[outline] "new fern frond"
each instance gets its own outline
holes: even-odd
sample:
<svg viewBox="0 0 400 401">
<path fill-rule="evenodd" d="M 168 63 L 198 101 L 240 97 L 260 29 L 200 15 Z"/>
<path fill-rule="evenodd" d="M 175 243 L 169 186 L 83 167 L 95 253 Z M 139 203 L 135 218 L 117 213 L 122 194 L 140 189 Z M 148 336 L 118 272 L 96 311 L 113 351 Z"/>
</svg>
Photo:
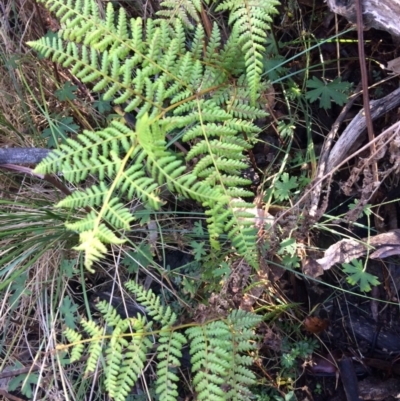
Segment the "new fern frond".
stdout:
<svg viewBox="0 0 400 401">
<path fill-rule="evenodd" d="M 82 320 L 82 327 L 89 337 L 90 344 L 87 350 L 86 375 L 94 371 L 103 353 L 105 359 L 104 384 L 109 395 L 115 400 L 124 401 L 141 374 L 143 374 L 150 350 L 155 349 L 157 356 L 157 369 L 156 392 L 161 401 L 176 401 L 178 397 L 178 383 L 180 379 L 177 368 L 181 366 L 182 348 L 189 340 L 192 368 L 194 375 L 193 384 L 199 400 L 251 400 L 253 396 L 248 387 L 255 383 L 255 377 L 249 368 L 252 363 L 251 352 L 255 351 L 255 339 L 254 328 L 262 321 L 259 316 L 241 310 L 232 312 L 225 319 L 208 322 L 191 327 L 184 332 L 180 332 L 175 324 L 178 316 L 169 307 L 163 306 L 161 299 L 150 290 L 146 290 L 132 280 L 125 286 L 136 295 L 138 302 L 144 306 L 150 322 L 143 315 L 122 319 L 108 303 L 103 301 L 97 305 L 111 334 L 105 335 L 103 329 L 91 321 Z M 81 335 L 70 329 L 66 329 L 65 335 L 73 347 L 71 353 L 71 362 L 79 360 L 85 351 Z M 153 329 L 153 323 L 160 326 L 157 330 Z M 157 344 L 154 348 L 154 339 Z"/>
<path fill-rule="evenodd" d="M 261 5 L 253 0 L 231 0 L 222 2 L 216 9 L 230 11 L 231 34 L 227 40 L 222 40 L 221 30 L 215 23 L 208 39 L 197 15 L 204 11 L 200 1 L 162 2 L 159 18 L 129 19 L 124 9 L 114 10 L 112 2 L 108 2 L 104 19 L 95 0 L 40 0 L 61 20 L 61 29 L 55 38 L 45 37 L 29 44 L 40 53 L 67 68 L 81 81 L 92 85 L 93 91 L 102 92 L 105 99 L 121 105 L 125 113 L 134 112 L 137 122 L 135 130 L 120 122 L 112 122 L 108 128 L 95 132 L 85 131 L 74 140 L 70 139 L 37 167 L 38 173 L 62 172 L 67 180 L 77 183 L 94 174 L 100 178 L 97 185 L 75 193 L 56 206 L 74 209 L 85 207 L 93 209 L 85 219 L 67 225 L 80 234 L 80 245 L 76 248 L 85 252 L 85 265 L 91 272 L 93 263 L 104 257 L 107 250 L 105 244 L 120 244 L 124 239 L 120 232 L 128 229 L 133 218 L 124 204 L 136 196 L 151 210 L 159 210 L 163 203 L 159 196 L 159 186 L 164 185 L 173 193 L 197 201 L 205 208 L 211 245 L 218 249 L 220 236 L 225 231 L 235 247 L 253 266 L 257 266 L 256 231 L 240 222 L 230 205 L 233 197 L 249 197 L 254 195 L 245 188 L 250 182 L 240 175 L 247 166 L 245 154 L 253 145 L 260 130 L 253 121 L 266 115 L 257 99 L 266 86 L 260 83 L 261 69 L 261 54 L 264 48 L 266 35 L 277 1 L 267 0 Z M 191 149 L 185 157 L 167 148 L 166 136 L 174 139 L 182 137 Z M 187 30 L 190 23 L 195 30 Z"/>
</svg>

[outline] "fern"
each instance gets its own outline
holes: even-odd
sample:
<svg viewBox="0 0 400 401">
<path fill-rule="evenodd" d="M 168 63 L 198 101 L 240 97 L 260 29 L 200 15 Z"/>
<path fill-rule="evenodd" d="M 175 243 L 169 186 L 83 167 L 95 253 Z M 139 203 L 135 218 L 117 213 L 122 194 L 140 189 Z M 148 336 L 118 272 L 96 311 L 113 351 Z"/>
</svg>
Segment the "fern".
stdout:
<svg viewBox="0 0 400 401">
<path fill-rule="evenodd" d="M 86 374 L 94 371 L 102 354 L 105 356 L 104 383 L 107 391 L 112 398 L 119 401 L 125 400 L 130 390 L 144 370 L 147 359 L 147 354 L 153 346 L 154 337 L 157 332 L 157 372 L 156 391 L 161 401 L 174 401 L 178 399 L 178 389 L 177 384 L 180 379 L 176 369 L 181 365 L 182 347 L 186 342 L 190 342 L 192 369 L 194 373 L 193 384 L 199 400 L 250 400 L 252 396 L 249 386 L 255 383 L 255 377 L 248 367 L 252 364 L 252 359 L 248 354 L 256 349 L 253 343 L 255 339 L 254 328 L 261 320 L 259 316 L 243 311 L 233 311 L 226 319 L 209 322 L 191 327 L 183 335 L 175 325 L 177 317 L 170 307 L 163 306 L 161 300 L 151 290 L 147 290 L 130 280 L 125 286 L 135 294 L 139 303 L 143 305 L 152 321 L 146 323 L 146 317 L 140 316 L 133 318 L 122 319 L 113 308 L 104 301 L 100 302 L 97 306 L 104 318 L 106 324 L 112 331 L 109 336 L 103 336 L 104 329 L 90 321 L 82 320 L 83 329 L 90 337 L 90 344 L 87 351 L 88 356 Z M 71 362 L 78 360 L 85 351 L 81 335 L 69 329 L 64 333 L 73 346 Z M 160 325 L 159 330 L 151 332 L 153 322 Z"/>
<path fill-rule="evenodd" d="M 226 0 L 217 7 L 217 11 L 224 10 L 229 10 L 230 14 L 229 23 L 234 25 L 240 34 L 238 43 L 245 55 L 246 73 L 252 101 L 254 105 L 259 95 L 259 88 L 261 75 L 263 66 L 262 63 L 262 54 L 265 50 L 266 39 L 268 30 L 272 21 L 271 15 L 278 13 L 276 8 L 280 3 L 276 0 L 267 0 L 263 1 L 257 0 L 245 0 L 241 1 L 235 0 Z"/>
<path fill-rule="evenodd" d="M 157 15 L 169 19 L 172 25 L 178 18 L 187 28 L 192 29 L 194 28 L 194 23 L 199 23 L 200 19 L 198 14 L 201 10 L 201 0 L 165 0 L 161 2 L 161 10 L 157 12 Z"/>
<path fill-rule="evenodd" d="M 191 371 L 196 372 L 193 381 L 197 388 L 199 400 L 246 400 L 251 399 L 252 395 L 248 387 L 255 383 L 255 376 L 247 367 L 252 364 L 252 358 L 241 353 L 255 350 L 255 345 L 250 342 L 254 339 L 253 327 L 261 321 L 259 317 L 240 310 L 232 312 L 225 321 L 217 321 L 188 329 L 186 333 L 190 341 L 193 367 Z"/>
<path fill-rule="evenodd" d="M 29 44 L 45 56 L 60 64 L 85 83 L 92 83 L 94 91 L 103 92 L 103 99 L 122 105 L 125 112 L 135 111 L 137 119 L 136 131 L 118 121 L 98 132 L 85 131 L 74 140 L 70 139 L 38 166 L 36 171 L 42 173 L 61 171 L 67 180 L 78 183 L 91 174 L 99 175 L 99 184 L 77 192 L 60 202 L 57 206 L 75 209 L 83 207 L 93 209 L 84 219 L 66 224 L 68 228 L 79 233 L 81 242 L 77 249 L 85 252 L 85 265 L 91 272 L 93 263 L 104 257 L 107 251 L 106 244 L 120 244 L 125 240 L 118 233 L 129 228 L 133 218 L 124 204 L 126 199 L 137 197 L 153 210 L 159 210 L 163 203 L 158 194 L 158 187 L 164 184 L 174 193 L 200 202 L 206 210 L 211 246 L 219 248 L 219 237 L 225 230 L 240 254 L 246 257 L 251 265 L 257 267 L 256 232 L 232 209 L 232 198 L 254 196 L 245 188 L 250 182 L 240 175 L 247 166 L 243 154 L 252 147 L 259 129 L 252 121 L 266 114 L 257 102 L 258 95 L 266 86 L 260 84 L 260 59 L 267 27 L 275 10 L 276 0 L 268 0 L 261 6 L 248 1 L 227 1 L 220 4 L 218 10 L 229 10 L 232 33 L 224 44 L 218 26 L 214 23 L 210 37 L 206 40 L 203 28 L 196 16 L 201 9 L 200 2 L 163 2 L 160 18 L 143 20 L 139 18 L 129 20 L 123 7 L 116 12 L 110 2 L 107 6 L 106 15 L 102 18 L 97 5 L 93 0 L 41 0 L 60 19 L 62 28 L 56 37 L 45 37 Z M 192 146 L 185 160 L 166 147 L 166 135 L 174 137 L 180 136 Z M 190 34 L 186 31 L 188 14 L 193 22 L 194 32 Z M 192 171 L 185 162 L 193 164 Z"/>
</svg>

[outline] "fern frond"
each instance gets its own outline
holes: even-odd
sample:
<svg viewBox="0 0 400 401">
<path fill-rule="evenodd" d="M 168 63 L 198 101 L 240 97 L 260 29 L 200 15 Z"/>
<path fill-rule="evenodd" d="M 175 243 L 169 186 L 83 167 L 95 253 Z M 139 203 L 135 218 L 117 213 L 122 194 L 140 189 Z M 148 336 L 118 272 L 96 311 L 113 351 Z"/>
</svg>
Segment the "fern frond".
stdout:
<svg viewBox="0 0 400 401">
<path fill-rule="evenodd" d="M 85 267 L 91 272 L 94 273 L 94 269 L 92 267 L 93 264 L 103 258 L 107 252 L 107 249 L 104 243 L 121 244 L 125 241 L 120 239 L 110 230 L 103 224 L 99 224 L 95 229 L 88 231 L 84 231 L 80 233 L 80 245 L 73 248 L 79 251 L 83 251 L 85 255 L 84 262 Z"/>
<path fill-rule="evenodd" d="M 259 95 L 258 86 L 260 82 L 263 65 L 262 62 L 262 54 L 265 50 L 267 32 L 272 22 L 271 16 L 278 13 L 276 8 L 280 3 L 276 0 L 267 0 L 263 1 L 245 0 L 241 1 L 233 0 L 226 0 L 217 7 L 217 11 L 230 11 L 229 23 L 233 25 L 239 31 L 238 41 L 245 55 L 246 73 L 248 83 L 251 93 L 252 104 L 255 104 Z"/>
<path fill-rule="evenodd" d="M 248 387 L 255 384 L 255 376 L 248 367 L 252 364 L 252 358 L 242 354 L 255 350 L 254 339 L 254 327 L 261 322 L 262 317 L 240 310 L 231 313 L 225 321 L 216 321 L 197 327 L 190 328 L 185 332 L 190 341 L 190 351 L 192 355 L 192 371 L 196 372 L 193 381 L 200 400 L 231 400 L 250 400 L 252 396 Z"/>
<path fill-rule="evenodd" d="M 216 64 L 219 62 L 221 54 L 219 50 L 219 49 L 221 45 L 221 38 L 220 31 L 217 24 L 214 21 L 213 25 L 211 35 L 208 42 L 205 53 L 205 63 L 212 65 L 212 64 Z"/>
<path fill-rule="evenodd" d="M 96 304 L 96 308 L 101 312 L 104 318 L 107 325 L 111 327 L 117 326 L 120 322 L 121 318 L 116 309 L 111 305 L 107 302 L 103 300 L 104 301 L 101 301 Z"/>
<path fill-rule="evenodd" d="M 87 178 L 88 174 L 98 174 L 100 179 L 104 180 L 106 174 L 111 175 L 117 171 L 120 163 L 119 155 L 123 152 L 128 152 L 131 148 L 135 133 L 130 128 L 123 124 L 113 120 L 110 126 L 102 130 L 95 132 L 85 130 L 82 134 L 78 135 L 77 140 L 68 139 L 66 144 L 62 144 L 59 150 L 55 150 L 48 155 L 35 169 L 38 173 L 45 174 L 52 172 L 62 171 L 64 176 L 68 181 L 77 183 Z"/>
<path fill-rule="evenodd" d="M 156 392 L 159 396 L 161 400 L 170 401 L 175 401 L 179 395 L 177 383 L 180 380 L 176 372 L 177 368 L 181 365 L 180 358 L 182 358 L 182 354 L 181 350 L 183 345 L 187 342 L 186 338 L 181 334 L 175 331 L 171 331 L 171 327 L 169 326 L 160 331 L 159 344 L 157 351 L 157 357 L 159 361 L 157 367 L 157 371 Z"/>
<path fill-rule="evenodd" d="M 116 394 L 120 392 L 120 390 L 117 385 L 118 377 L 120 373 L 121 366 L 121 362 L 123 358 L 122 349 L 128 345 L 128 341 L 121 335 L 128 329 L 130 321 L 126 319 L 124 320 L 120 320 L 114 329 L 112 333 L 111 338 L 107 347 L 106 351 L 106 355 L 107 361 L 105 373 L 106 377 L 105 382 L 105 386 L 109 394 L 112 398 L 116 398 Z"/>
<path fill-rule="evenodd" d="M 198 180 L 196 175 L 191 173 L 184 173 L 186 169 L 181 160 L 174 154 L 165 150 L 165 142 L 163 139 L 164 135 L 161 129 L 155 124 L 150 124 L 145 115 L 138 122 L 138 141 L 143 148 L 147 155 L 147 166 L 152 177 L 161 185 L 166 183 L 169 190 L 195 200 L 203 204 L 203 206 L 213 209 L 220 205 L 220 207 L 228 203 L 229 197 L 223 195 L 219 187 L 213 187 L 204 182 Z M 218 237 L 222 231 L 223 226 L 220 218 L 214 219 L 214 215 L 212 215 L 209 227 L 210 236 L 214 238 Z"/>
<path fill-rule="evenodd" d="M 85 319 L 81 319 L 81 324 L 86 333 L 91 337 L 91 341 L 89 345 L 88 352 L 88 359 L 86 365 L 85 373 L 86 375 L 90 373 L 95 371 L 97 363 L 102 351 L 102 340 L 104 332 L 104 329 L 95 324 L 93 321 L 86 321 Z"/>
<path fill-rule="evenodd" d="M 193 381 L 199 400 L 225 400 L 225 392 L 222 386 L 225 382 L 225 378 L 228 374 L 233 362 L 230 341 L 230 334 L 228 326 L 223 321 L 215 321 L 199 327 L 192 327 L 185 331 L 190 341 L 190 352 L 192 356 L 192 370 L 195 374 Z"/>
<path fill-rule="evenodd" d="M 257 269 L 258 267 L 258 250 L 256 244 L 257 232 L 258 230 L 255 224 L 255 218 L 254 214 L 246 211 L 246 209 L 240 210 L 233 206 L 232 208 L 230 218 L 224 229 L 232 243 L 239 253 L 239 254 L 244 256 L 245 260 L 253 267 Z M 247 209 L 254 209 L 254 205 L 248 205 Z"/>
<path fill-rule="evenodd" d="M 256 378 L 254 374 L 248 367 L 253 363 L 253 359 L 249 355 L 250 352 L 254 352 L 256 349 L 254 329 L 262 320 L 262 317 L 242 310 L 233 310 L 227 318 L 227 323 L 231 328 L 234 357 L 233 355 L 234 362 L 227 378 L 230 388 L 227 394 L 227 398 L 237 401 L 246 401 L 252 399 L 252 395 L 249 389 L 256 382 Z"/>
<path fill-rule="evenodd" d="M 220 173 L 225 172 L 237 175 L 239 175 L 241 171 L 249 165 L 236 159 L 242 159 L 244 155 L 240 154 L 233 155 L 231 152 L 232 156 L 231 158 L 219 157 L 215 155 L 209 155 L 204 157 L 198 162 L 193 170 L 194 174 L 200 177 L 208 177 L 216 168 Z M 211 166 L 212 167 L 209 171 L 203 172 Z M 221 151 L 222 146 L 220 146 L 220 149 L 215 152 Z M 249 185 L 248 181 L 245 185 Z"/>
<path fill-rule="evenodd" d="M 199 14 L 201 7 L 201 2 L 198 0 L 163 0 L 160 5 L 161 9 L 156 14 L 164 18 L 168 18 L 171 25 L 174 25 L 179 19 L 188 29 L 193 29 L 196 24 L 200 21 Z"/>
<path fill-rule="evenodd" d="M 132 338 L 124 351 L 122 363 L 120 367 L 116 385 L 115 401 L 124 401 L 138 378 L 143 372 L 146 363 L 147 355 L 153 344 L 149 339 L 147 333 L 151 325 L 146 323 L 145 317 L 138 316 L 136 319 L 128 319 L 134 332 Z"/>
<path fill-rule="evenodd" d="M 158 332 L 156 393 L 161 401 L 175 401 L 178 397 L 177 383 L 179 379 L 177 374 L 182 356 L 182 347 L 189 338 L 192 367 L 194 374 L 193 383 L 199 400 L 238 400 L 249 401 L 253 397 L 249 389 L 255 382 L 255 377 L 250 369 L 253 359 L 249 353 L 256 351 L 254 328 L 263 318 L 241 310 L 233 311 L 223 320 L 209 322 L 191 327 L 182 334 L 173 326 L 177 316 L 168 308 L 161 305 L 161 299 L 150 290 L 146 291 L 143 287 L 131 280 L 125 285 L 136 295 L 138 300 L 162 327 Z M 89 346 L 86 373 L 93 372 L 105 347 L 105 386 L 110 396 L 116 401 L 124 401 L 145 368 L 148 353 L 153 346 L 151 328 L 152 322 L 148 322 L 146 317 L 140 315 L 136 318 L 122 319 L 108 303 L 104 301 L 98 304 L 98 308 L 104 317 L 108 326 L 113 328 L 110 336 L 103 336 L 104 329 L 98 326 L 94 322 L 82 320 L 82 326 L 91 338 L 91 342 Z M 71 342 L 80 342 L 82 337 L 71 329 L 64 333 Z M 83 344 L 75 344 L 81 348 L 76 356 L 82 356 Z"/>
<path fill-rule="evenodd" d="M 157 211 L 163 202 L 158 195 L 158 186 L 166 184 L 169 191 L 199 202 L 206 210 L 210 242 L 215 249 L 220 246 L 218 240 L 225 228 L 231 241 L 240 253 L 252 254 L 252 265 L 256 266 L 256 237 L 250 225 L 244 225 L 231 209 L 229 202 L 233 196 L 247 196 L 251 193 L 244 188 L 250 182 L 240 175 L 247 165 L 243 160 L 245 152 L 254 144 L 256 135 L 261 130 L 251 121 L 266 114 L 256 101 L 263 86 L 259 85 L 261 56 L 266 37 L 264 31 L 269 25 L 271 16 L 275 11 L 276 0 L 268 0 L 262 5 L 256 5 L 251 2 L 224 1 L 217 9 L 230 11 L 231 35 L 225 43 L 221 40 L 221 29 L 214 23 L 210 38 L 206 38 L 204 29 L 197 21 L 202 5 L 199 0 L 173 2 L 163 1 L 161 13 L 171 19 L 128 19 L 122 6 L 117 12 L 108 2 L 104 19 L 95 0 L 40 0 L 62 20 L 62 29 L 55 38 L 45 38 L 29 43 L 36 50 L 67 68 L 71 68 L 71 73 L 83 82 L 93 84 L 94 91 L 103 92 L 104 100 L 111 99 L 117 104 L 123 104 L 125 112 L 135 111 L 137 122 L 136 131 L 118 122 L 113 122 L 108 128 L 95 132 L 85 131 L 75 140 L 69 140 L 37 167 L 38 172 L 45 173 L 61 171 L 68 181 L 79 182 L 94 174 L 99 177 L 99 184 L 66 198 L 57 206 L 73 208 L 89 207 L 98 209 L 80 221 L 69 223 L 67 227 L 80 233 L 80 244 L 77 249 L 85 251 L 85 266 L 92 271 L 92 264 L 106 255 L 106 244 L 119 244 L 124 241 L 113 230 L 128 229 L 132 218 L 124 203 L 135 196 Z M 198 160 L 190 171 L 181 156 L 166 147 L 165 135 L 196 142 L 187 156 L 186 161 Z M 189 34 L 186 25 L 189 21 L 197 28 Z M 246 132 L 246 141 L 241 135 Z"/>
<path fill-rule="evenodd" d="M 172 312 L 171 308 L 162 306 L 160 302 L 160 298 L 155 295 L 151 289 L 146 291 L 143 287 L 132 280 L 130 280 L 125 284 L 126 288 L 136 295 L 138 302 L 143 305 L 146 309 L 148 314 L 156 321 L 160 322 L 163 327 L 168 326 L 172 326 L 175 322 L 177 318 L 176 314 Z"/>
<path fill-rule="evenodd" d="M 84 349 L 84 345 L 85 344 L 81 343 L 82 338 L 82 335 L 76 332 L 72 329 L 71 328 L 67 328 L 64 332 L 64 334 L 69 342 L 70 343 L 74 344 L 72 349 L 70 359 L 71 363 L 76 361 L 80 359 L 83 353 Z"/>
</svg>

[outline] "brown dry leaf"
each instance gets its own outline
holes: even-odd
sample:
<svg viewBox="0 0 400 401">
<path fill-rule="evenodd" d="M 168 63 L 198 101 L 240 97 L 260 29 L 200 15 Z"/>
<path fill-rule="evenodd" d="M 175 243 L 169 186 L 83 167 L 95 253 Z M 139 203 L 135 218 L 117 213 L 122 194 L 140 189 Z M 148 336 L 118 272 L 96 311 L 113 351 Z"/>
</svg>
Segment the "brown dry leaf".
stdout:
<svg viewBox="0 0 400 401">
<path fill-rule="evenodd" d="M 282 348 L 282 340 L 281 336 L 274 332 L 270 327 L 266 327 L 266 330 L 264 335 L 263 344 L 264 345 L 270 349 L 276 352 L 281 352 Z"/>
<path fill-rule="evenodd" d="M 329 325 L 329 321 L 326 319 L 322 319 L 315 316 L 307 316 L 304 321 L 303 326 L 305 330 L 311 333 L 318 334 L 326 330 Z"/>
<path fill-rule="evenodd" d="M 398 57 L 394 59 L 389 61 L 387 64 L 387 65 L 386 69 L 391 71 L 396 74 L 400 74 L 400 57 Z"/>
<path fill-rule="evenodd" d="M 368 247 L 374 249 L 374 252 L 368 256 L 372 259 L 382 258 L 394 255 L 400 254 L 400 228 L 389 232 L 365 238 L 360 241 L 357 241 L 353 239 L 347 240 L 342 240 L 332 245 L 326 250 L 323 258 L 315 260 L 320 264 L 323 270 L 328 270 L 335 264 L 347 263 L 354 259 L 364 256 L 367 253 Z"/>
<path fill-rule="evenodd" d="M 259 299 L 264 291 L 269 280 L 268 276 L 269 268 L 265 261 L 261 260 L 260 263 L 260 269 L 256 275 L 252 279 L 249 289 L 243 296 L 240 303 L 239 309 L 245 310 L 250 312 L 253 311 L 253 306 L 255 302 Z"/>
<path fill-rule="evenodd" d="M 366 245 L 358 241 L 352 239 L 350 240 L 346 239 L 338 242 L 330 246 L 325 252 L 323 258 L 315 260 L 324 270 L 328 270 L 335 264 L 349 263 L 352 260 L 360 257 L 364 255 L 367 250 Z"/>
<path fill-rule="evenodd" d="M 302 261 L 302 270 L 304 274 L 313 278 L 316 278 L 320 276 L 324 273 L 324 270 L 320 264 L 315 260 L 311 258 L 304 258 Z"/>
<path fill-rule="evenodd" d="M 265 107 L 267 111 L 274 109 L 276 102 L 276 100 L 275 95 L 276 97 L 275 91 L 272 85 L 271 84 L 262 94 L 261 100 L 265 102 Z"/>
</svg>

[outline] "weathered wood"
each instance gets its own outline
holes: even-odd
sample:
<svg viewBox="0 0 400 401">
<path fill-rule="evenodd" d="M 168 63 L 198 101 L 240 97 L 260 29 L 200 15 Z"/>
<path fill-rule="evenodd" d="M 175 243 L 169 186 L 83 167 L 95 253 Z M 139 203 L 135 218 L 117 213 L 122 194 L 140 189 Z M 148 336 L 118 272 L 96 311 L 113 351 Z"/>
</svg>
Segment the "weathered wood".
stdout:
<svg viewBox="0 0 400 401">
<path fill-rule="evenodd" d="M 347 156 L 354 143 L 361 137 L 366 128 L 366 121 L 364 111 L 362 108 L 357 115 L 353 119 L 343 132 L 338 140 L 330 152 L 326 171 L 331 171 L 341 163 Z M 400 87 L 383 98 L 376 100 L 370 101 L 370 107 L 372 120 L 374 120 L 400 105 Z M 393 129 L 398 127 L 398 123 L 396 123 L 396 127 L 393 125 Z"/>
<path fill-rule="evenodd" d="M 49 154 L 50 150 L 41 148 L 0 148 L 0 164 L 36 164 L 42 161 Z"/>
<path fill-rule="evenodd" d="M 373 28 L 386 31 L 390 33 L 396 38 L 400 39 L 400 0 L 362 0 L 364 26 L 367 28 Z M 328 5 L 333 12 L 343 16 L 351 22 L 356 24 L 356 11 L 355 0 L 327 0 Z"/>
</svg>

